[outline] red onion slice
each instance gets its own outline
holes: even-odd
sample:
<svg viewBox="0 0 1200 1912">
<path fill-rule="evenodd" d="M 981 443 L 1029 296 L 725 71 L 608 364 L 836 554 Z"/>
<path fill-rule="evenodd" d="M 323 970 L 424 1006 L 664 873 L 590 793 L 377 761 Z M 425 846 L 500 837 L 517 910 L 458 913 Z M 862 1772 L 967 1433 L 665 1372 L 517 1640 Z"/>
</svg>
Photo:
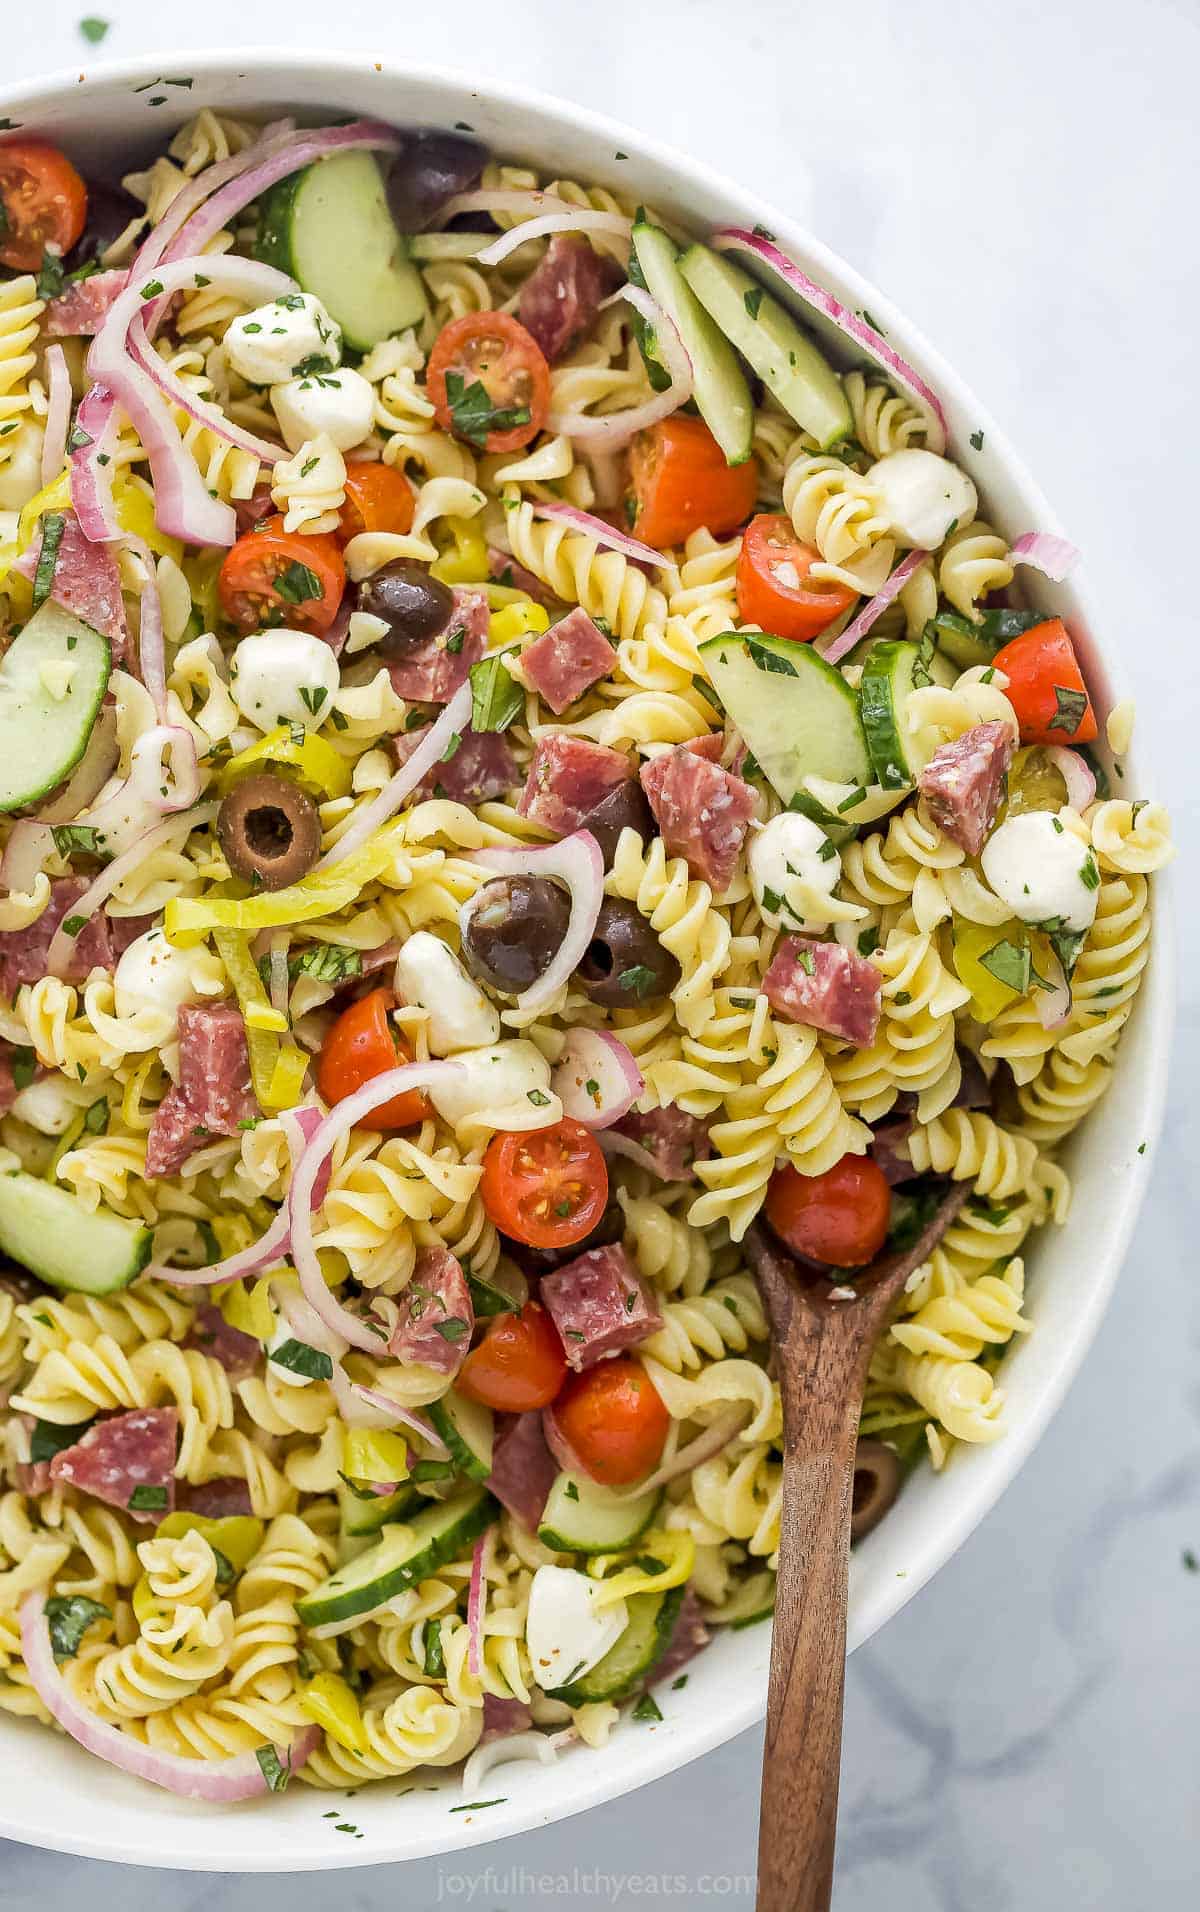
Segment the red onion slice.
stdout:
<svg viewBox="0 0 1200 1912">
<path fill-rule="evenodd" d="M 347 1350 L 345 1341 L 331 1331 L 316 1313 L 303 1294 L 281 1282 L 272 1293 L 279 1312 L 294 1336 L 302 1343 L 330 1356 L 334 1364 L 339 1363 Z"/>
<path fill-rule="evenodd" d="M 894 569 L 879 590 L 821 654 L 826 664 L 837 664 L 867 632 L 900 591 L 919 566 L 930 555 L 926 550 L 915 548 L 907 554 Z"/>
<path fill-rule="evenodd" d="M 547 431 L 586 441 L 590 448 L 614 449 L 627 443 L 632 436 L 672 413 L 691 396 L 693 385 L 693 366 L 673 321 L 645 290 L 628 283 L 602 303 L 600 310 L 620 299 L 632 305 L 653 330 L 661 360 L 671 382 L 667 389 L 641 405 L 603 416 L 551 411 L 546 420 Z"/>
<path fill-rule="evenodd" d="M 0 864 L 0 879 L 10 893 L 28 895 L 54 846 L 52 830 L 46 822 L 24 819 L 14 825 Z"/>
<path fill-rule="evenodd" d="M 72 399 L 71 381 L 63 346 L 53 343 L 45 350 L 45 362 L 48 384 L 47 410 L 42 451 L 41 474 L 42 486 L 48 486 L 62 469 L 65 460 Z"/>
<path fill-rule="evenodd" d="M 478 188 L 454 195 L 442 208 L 439 219 L 442 229 L 461 214 L 484 212 L 491 214 L 504 213 L 520 218 L 524 214 L 530 219 L 546 214 L 564 214 L 577 210 L 570 202 L 555 194 L 539 189 L 495 188 Z"/>
<path fill-rule="evenodd" d="M 475 852 L 472 861 L 499 873 L 558 877 L 568 885 L 571 900 L 567 931 L 547 971 L 516 998 L 516 1007 L 524 1014 L 534 1014 L 554 999 L 582 960 L 591 941 L 603 899 L 604 865 L 601 848 L 589 830 L 579 830 L 553 844 L 488 849 Z"/>
<path fill-rule="evenodd" d="M 45 1615 L 46 1595 L 41 1589 L 25 1595 L 19 1610 L 22 1653 L 34 1690 L 58 1725 L 85 1750 L 134 1777 L 166 1789 L 177 1796 L 225 1804 L 260 1796 L 272 1790 L 256 1753 L 219 1760 L 196 1759 L 160 1752 L 105 1722 L 76 1700 L 54 1661 Z M 289 1747 L 273 1748 L 284 1773 L 301 1768 L 321 1741 L 321 1728 L 312 1725 L 299 1731 Z"/>
<path fill-rule="evenodd" d="M 289 933 L 285 928 L 270 932 L 268 943 L 268 991 L 272 1007 L 286 1019 L 289 1013 L 290 987 L 288 960 Z"/>
<path fill-rule="evenodd" d="M 465 730 L 470 721 L 472 700 L 469 681 L 459 688 L 431 727 L 424 733 L 418 746 L 371 801 L 353 820 L 341 838 L 321 859 L 315 868 L 322 869 L 334 866 L 355 850 L 389 820 L 430 769 L 441 760 L 453 736 Z"/>
<path fill-rule="evenodd" d="M 186 822 L 189 830 L 202 827 L 215 818 L 220 805 L 214 801 L 168 818 L 149 831 L 99 873 L 55 932 L 47 954 L 47 973 L 61 978 L 70 962 L 78 936 L 113 890 L 152 853 L 171 838 L 182 822 Z M 79 924 L 78 928 L 69 932 L 66 927 L 67 922 Z"/>
<path fill-rule="evenodd" d="M 680 1448 L 647 1479 L 628 1489 L 625 1498 L 633 1498 L 654 1490 L 687 1473 L 722 1451 L 750 1420 L 751 1410 L 747 1404 L 739 1403 L 728 1408 L 697 1436 Z"/>
<path fill-rule="evenodd" d="M 112 456 L 118 434 L 117 401 L 103 386 L 93 385 L 81 401 L 76 414 L 76 445 L 71 454 L 70 488 L 72 504 L 84 535 L 92 543 L 112 542 L 125 535 L 118 521 L 112 491 Z"/>
<path fill-rule="evenodd" d="M 1081 554 L 1078 548 L 1067 540 L 1056 535 L 1031 532 L 1020 536 L 1010 548 L 1010 559 L 1015 564 L 1021 564 L 1037 570 L 1053 581 L 1062 582 L 1079 561 Z"/>
<path fill-rule="evenodd" d="M 1077 752 L 1063 745 L 1044 746 L 1046 755 L 1058 769 L 1066 785 L 1068 805 L 1081 814 L 1095 798 L 1097 786 L 1096 777 L 1086 760 Z"/>
<path fill-rule="evenodd" d="M 118 766 L 120 754 L 117 738 L 115 705 L 103 705 L 96 719 L 83 757 L 70 777 L 38 811 L 38 821 L 55 824 L 75 821 L 100 794 Z"/>
<path fill-rule="evenodd" d="M 416 1435 L 439 1457 L 448 1457 L 449 1449 L 431 1424 L 393 1400 L 384 1390 L 365 1386 L 351 1380 L 339 1363 L 335 1365 L 332 1385 L 341 1418 L 349 1425 L 380 1429 L 403 1426 Z"/>
<path fill-rule="evenodd" d="M 226 1283 L 277 1268 L 285 1261 L 290 1245 L 290 1219 L 286 1200 L 270 1226 L 257 1242 L 220 1261 L 195 1269 L 179 1268 L 164 1264 L 151 1264 L 145 1272 L 147 1278 L 156 1278 L 176 1288 L 200 1287 Z M 323 1119 L 321 1111 L 309 1104 L 280 1113 L 280 1120 L 288 1139 L 293 1171 L 307 1143 L 318 1130 Z M 316 1199 L 322 1200 L 328 1180 L 327 1174 L 323 1181 L 318 1177 Z"/>
<path fill-rule="evenodd" d="M 288 455 L 280 444 L 261 438 L 228 419 L 218 407 L 199 398 L 150 346 L 140 314 L 131 323 L 127 344 L 130 357 L 148 376 L 169 401 L 218 437 L 271 466 Z"/>
<path fill-rule="evenodd" d="M 559 521 L 596 540 L 597 544 L 616 550 L 636 562 L 664 569 L 672 568 L 673 560 L 616 528 L 604 519 L 566 504 L 532 500 L 533 516 Z"/>
<path fill-rule="evenodd" d="M 468 1669 L 476 1678 L 481 1677 L 483 1669 L 483 1626 L 486 1607 L 486 1576 L 494 1548 L 495 1530 L 493 1526 L 486 1529 L 476 1542 L 473 1551 L 467 1603 Z"/>
<path fill-rule="evenodd" d="M 495 266 L 528 241 L 562 231 L 599 231 L 616 234 L 630 241 L 632 232 L 632 221 L 622 215 L 589 209 L 569 207 L 562 212 L 550 212 L 523 222 L 506 232 L 476 255 L 476 263 L 485 267 Z"/>
<path fill-rule="evenodd" d="M 628 1046 L 608 1032 L 576 1028 L 568 1033 L 560 1059 L 552 1071 L 551 1088 L 560 1096 L 565 1114 L 592 1130 L 603 1130 L 621 1119 L 644 1089 L 644 1079 Z"/>
<path fill-rule="evenodd" d="M 603 1151 L 607 1154 L 624 1158 L 650 1173 L 659 1181 L 665 1180 L 661 1167 L 654 1154 L 633 1138 L 612 1129 L 601 1131 L 597 1138 Z"/>
<path fill-rule="evenodd" d="M 881 363 L 927 415 L 928 449 L 938 453 L 945 451 L 949 433 L 943 405 L 918 372 L 894 351 L 873 327 L 805 274 L 799 267 L 770 240 L 745 228 L 731 227 L 716 230 L 709 242 L 716 251 L 740 249 L 750 252 L 777 273 L 801 298 L 837 327 L 847 337 Z"/>
<path fill-rule="evenodd" d="M 337 1104 L 314 1131 L 294 1169 L 288 1202 L 291 1224 L 291 1252 L 305 1296 L 323 1322 L 352 1346 L 378 1356 L 386 1346 L 386 1334 L 343 1306 L 329 1290 L 319 1264 L 313 1236 L 313 1213 L 321 1205 L 320 1177 L 338 1140 L 373 1110 L 403 1091 L 426 1087 L 460 1071 L 459 1065 L 444 1060 L 405 1065 L 380 1075 Z"/>
</svg>

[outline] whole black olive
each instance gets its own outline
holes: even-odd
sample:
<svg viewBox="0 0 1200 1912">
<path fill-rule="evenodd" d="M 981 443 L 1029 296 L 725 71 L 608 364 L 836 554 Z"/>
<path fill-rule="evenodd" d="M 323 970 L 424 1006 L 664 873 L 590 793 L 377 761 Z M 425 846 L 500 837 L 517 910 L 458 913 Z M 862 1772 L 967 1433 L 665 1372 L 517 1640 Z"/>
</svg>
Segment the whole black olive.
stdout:
<svg viewBox="0 0 1200 1912">
<path fill-rule="evenodd" d="M 588 813 L 581 819 L 579 827 L 588 830 L 600 845 L 606 867 L 611 869 L 620 833 L 625 828 L 632 828 L 646 843 L 656 834 L 656 825 L 647 799 L 638 778 L 630 778 L 616 786 Z"/>
<path fill-rule="evenodd" d="M 321 824 L 315 803 L 298 785 L 271 773 L 259 773 L 239 782 L 222 801 L 217 818 L 217 834 L 227 861 L 234 874 L 267 890 L 279 890 L 299 880 L 313 868 L 321 852 Z"/>
<path fill-rule="evenodd" d="M 432 131 L 419 134 L 404 143 L 392 163 L 387 182 L 388 203 L 397 226 L 403 234 L 424 231 L 452 197 L 477 185 L 489 152 L 483 144 L 460 134 Z"/>
<path fill-rule="evenodd" d="M 68 273 L 99 259 L 101 254 L 124 232 L 132 219 L 143 217 L 144 207 L 122 188 L 102 181 L 89 181 L 87 187 L 88 199 L 87 218 L 84 233 L 63 260 Z"/>
<path fill-rule="evenodd" d="M 592 940 L 576 973 L 590 1000 L 605 1006 L 630 1007 L 668 995 L 680 978 L 680 967 L 674 956 L 664 949 L 647 919 L 631 903 L 619 898 L 606 898 L 601 907 Z"/>
<path fill-rule="evenodd" d="M 880 1440 L 860 1439 L 856 1447 L 854 1470 L 850 1537 L 852 1542 L 860 1540 L 875 1527 L 894 1503 L 901 1483 L 901 1466 L 895 1451 Z"/>
<path fill-rule="evenodd" d="M 465 962 L 476 978 L 503 993 L 517 994 L 537 980 L 547 969 L 563 942 L 571 910 L 567 893 L 548 878 L 518 875 L 489 882 L 479 893 L 467 919 L 463 934 L 462 951 Z"/>
<path fill-rule="evenodd" d="M 389 630 L 379 641 L 378 648 L 384 656 L 402 657 L 445 628 L 453 612 L 454 598 L 450 587 L 431 576 L 427 567 L 414 560 L 396 558 L 357 586 L 357 608 L 387 622 Z"/>
</svg>

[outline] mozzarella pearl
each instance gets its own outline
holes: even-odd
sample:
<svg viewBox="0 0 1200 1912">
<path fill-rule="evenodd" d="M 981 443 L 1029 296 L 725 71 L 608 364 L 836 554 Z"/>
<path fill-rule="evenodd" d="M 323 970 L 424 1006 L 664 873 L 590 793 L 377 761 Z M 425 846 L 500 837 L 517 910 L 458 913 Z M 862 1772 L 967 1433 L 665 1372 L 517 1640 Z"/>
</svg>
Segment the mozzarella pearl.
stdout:
<svg viewBox="0 0 1200 1912">
<path fill-rule="evenodd" d="M 1005 821 L 990 835 L 980 858 L 984 873 L 992 888 L 1021 921 L 1037 924 L 1060 918 L 1064 928 L 1075 933 L 1089 929 L 1096 916 L 1099 876 L 1093 851 L 1051 813 L 1040 811 L 1020 814 Z"/>
<path fill-rule="evenodd" d="M 535 1045 L 526 1039 L 514 1039 L 456 1054 L 457 1074 L 430 1086 L 428 1093 L 442 1118 L 454 1126 L 475 1115 L 495 1129 L 522 1131 L 544 1127 L 562 1119 L 562 1104 L 550 1087 L 550 1066 Z"/>
<path fill-rule="evenodd" d="M 374 409 L 374 390 L 368 381 L 356 370 L 344 368 L 333 373 L 294 378 L 272 385 L 270 397 L 286 444 L 295 453 L 305 441 L 326 433 L 340 451 L 346 451 L 360 444 L 371 432 Z"/>
<path fill-rule="evenodd" d="M 941 545 L 952 529 L 972 523 L 978 508 L 978 493 L 970 477 L 944 457 L 923 449 L 913 448 L 892 453 L 879 460 L 866 472 L 864 481 L 882 493 L 884 511 L 898 540 L 907 546 L 932 550 Z"/>
<path fill-rule="evenodd" d="M 226 332 L 224 342 L 227 359 L 233 370 L 250 384 L 273 385 L 292 378 L 298 367 L 315 357 L 325 359 L 330 367 L 337 367 L 341 360 L 342 340 L 341 329 L 329 315 L 320 300 L 308 293 L 298 293 L 265 305 L 232 321 Z"/>
<path fill-rule="evenodd" d="M 751 885 L 764 921 L 775 928 L 813 933 L 827 928 L 831 917 L 820 911 L 821 898 L 830 897 L 841 874 L 841 860 L 831 841 L 814 821 L 796 812 L 783 812 L 749 837 L 748 868 Z"/>
<path fill-rule="evenodd" d="M 599 1584 L 576 1569 L 543 1564 L 536 1570 L 530 1585 L 525 1637 L 534 1679 L 542 1688 L 553 1689 L 585 1674 L 602 1660 L 628 1624 L 627 1604 L 623 1599 L 598 1607 Z"/>
<path fill-rule="evenodd" d="M 424 1009 L 428 1014 L 428 1044 L 434 1056 L 447 1056 L 461 1050 L 479 1049 L 497 1043 L 501 1032 L 500 1016 L 445 942 L 425 930 L 408 937 L 397 958 L 395 973 L 396 988 L 406 1004 Z"/>
<path fill-rule="evenodd" d="M 180 950 L 168 942 L 161 928 L 152 928 L 133 941 L 120 957 L 113 976 L 115 1014 L 119 1019 L 132 1018 L 140 1010 L 149 1009 L 167 1013 L 173 1021 L 179 1008 L 220 992 L 220 969 L 216 959 L 202 948 Z"/>
<path fill-rule="evenodd" d="M 333 698 L 340 686 L 338 662 L 328 643 L 308 633 L 282 628 L 256 633 L 241 640 L 233 653 L 230 675 L 230 690 L 239 712 L 264 732 L 282 724 L 298 723 L 308 728 L 317 729 L 328 717 Z"/>
</svg>

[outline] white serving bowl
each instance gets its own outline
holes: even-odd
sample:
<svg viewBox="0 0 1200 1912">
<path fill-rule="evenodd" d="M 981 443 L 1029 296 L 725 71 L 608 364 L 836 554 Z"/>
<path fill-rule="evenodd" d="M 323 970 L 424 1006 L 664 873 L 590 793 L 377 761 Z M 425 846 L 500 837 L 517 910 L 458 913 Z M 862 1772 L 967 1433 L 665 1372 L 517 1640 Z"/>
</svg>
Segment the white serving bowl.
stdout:
<svg viewBox="0 0 1200 1912">
<path fill-rule="evenodd" d="M 563 176 L 629 189 L 701 234 L 720 223 L 764 224 L 798 263 L 852 309 L 867 309 L 943 400 L 956 453 L 980 484 L 989 517 L 1009 535 L 1061 529 L 1038 487 L 983 406 L 888 299 L 781 211 L 691 160 L 599 115 L 522 89 L 436 70 L 375 65 L 361 55 L 261 48 L 221 56 L 172 54 L 0 91 L 0 114 L 60 143 L 93 170 L 112 175 L 164 145 L 179 123 L 205 105 L 232 111 L 295 110 L 312 119 L 370 113 L 401 125 L 466 123 L 499 154 Z M 508 1765 L 483 1790 L 505 1800 L 482 1813 L 450 1812 L 463 1799 L 452 1777 L 437 1790 L 366 1787 L 349 1808 L 362 1840 L 335 1834 L 321 1794 L 297 1783 L 283 1796 L 226 1809 L 187 1802 L 118 1774 L 59 1735 L 0 1715 L 0 1834 L 30 1844 L 130 1863 L 236 1872 L 352 1866 L 451 1852 L 549 1823 L 650 1782 L 732 1737 L 764 1714 L 770 1634 L 765 1626 L 724 1635 L 693 1664 L 686 1688 L 671 1695 L 662 1724 L 619 1730 L 605 1751 L 575 1750 L 552 1767 Z M 1032 1333 L 1003 1364 L 1011 1431 L 992 1447 L 959 1448 L 946 1476 L 918 1471 L 892 1513 L 852 1557 L 849 1647 L 860 1645 L 907 1602 L 959 1547 L 1019 1470 L 1063 1398 L 1104 1312 L 1143 1198 L 1164 1103 L 1174 999 L 1170 928 L 1162 878 L 1158 879 L 1156 951 L 1119 1056 L 1115 1085 L 1068 1151 L 1076 1204 L 1068 1228 L 1043 1230 L 1031 1254 Z M 1040 604 L 1070 620 L 1101 716 L 1116 698 L 1112 660 L 1099 655 L 1101 621 L 1083 584 L 1052 585 L 1025 573 Z M 1126 789 L 1140 790 L 1136 765 L 1126 762 Z M 982 429 L 981 451 L 968 443 Z"/>
</svg>

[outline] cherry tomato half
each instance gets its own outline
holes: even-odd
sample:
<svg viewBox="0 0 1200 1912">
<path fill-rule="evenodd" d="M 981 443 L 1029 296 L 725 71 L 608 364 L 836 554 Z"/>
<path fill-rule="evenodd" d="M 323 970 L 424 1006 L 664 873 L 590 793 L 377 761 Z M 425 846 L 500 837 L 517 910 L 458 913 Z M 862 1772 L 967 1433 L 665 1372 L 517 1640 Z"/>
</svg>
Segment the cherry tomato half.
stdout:
<svg viewBox="0 0 1200 1912">
<path fill-rule="evenodd" d="M 387 1019 L 393 1000 L 390 991 L 377 988 L 345 1008 L 327 1033 L 317 1061 L 316 1079 L 319 1092 L 328 1105 L 336 1104 L 379 1075 L 413 1061 L 412 1050 Z M 364 1126 L 377 1130 L 406 1128 L 422 1121 L 431 1113 L 428 1099 L 422 1090 L 408 1090 L 396 1096 L 364 1117 Z"/>
<path fill-rule="evenodd" d="M 489 1323 L 483 1340 L 468 1354 L 456 1386 L 474 1399 L 498 1411 L 516 1413 L 544 1408 L 557 1397 L 567 1373 L 563 1345 L 551 1318 L 541 1303 L 531 1299 L 520 1312 L 499 1315 Z"/>
<path fill-rule="evenodd" d="M 427 370 L 427 394 L 435 405 L 437 422 L 443 429 L 488 452 L 506 452 L 526 446 L 541 429 L 550 407 L 550 376 L 548 363 L 533 336 L 512 316 L 496 310 L 465 314 L 444 327 L 431 350 Z"/>
<path fill-rule="evenodd" d="M 345 502 L 340 512 L 339 534 L 345 541 L 364 532 L 385 532 L 405 535 L 412 527 L 415 503 L 412 487 L 402 472 L 379 461 L 349 463 L 346 468 Z"/>
<path fill-rule="evenodd" d="M 789 640 L 810 641 L 850 607 L 856 594 L 847 586 L 833 581 L 809 585 L 808 578 L 813 565 L 820 560 L 818 551 L 799 540 L 785 514 L 760 514 L 753 519 L 745 532 L 737 567 L 736 586 L 739 615 L 741 622 L 757 624 L 765 631 Z"/>
<path fill-rule="evenodd" d="M 485 1152 L 480 1192 L 487 1213 L 499 1229 L 512 1239 L 537 1248 L 562 1248 L 583 1240 L 600 1221 L 608 1201 L 608 1175 L 604 1155 L 587 1128 L 570 1118 L 535 1132 L 496 1134 Z"/>
<path fill-rule="evenodd" d="M 85 183 L 65 155 L 54 146 L 33 139 L 0 143 L 0 262 L 19 272 L 38 272 L 47 249 L 61 258 L 77 243 L 86 225 L 88 198 Z"/>
<path fill-rule="evenodd" d="M 636 537 L 659 549 L 684 542 L 693 531 L 704 528 L 715 536 L 735 529 L 752 514 L 758 490 L 759 467 L 754 457 L 732 467 L 704 421 L 678 411 L 635 437 L 630 452 L 630 482 L 633 502 L 632 521 Z"/>
<path fill-rule="evenodd" d="M 844 1268 L 865 1266 L 877 1256 L 886 1238 L 890 1215 L 890 1188 L 881 1170 L 870 1156 L 847 1155 L 821 1176 L 805 1176 L 789 1165 L 776 1171 L 769 1184 L 765 1207 L 770 1226 L 790 1250 L 811 1259 Z"/>
<path fill-rule="evenodd" d="M 1061 619 L 1049 619 L 1008 642 L 993 656 L 992 666 L 1009 678 L 1006 694 L 1017 715 L 1022 744 L 1075 745 L 1093 741 L 1097 735 L 1097 722 L 1069 635 Z"/>
<path fill-rule="evenodd" d="M 592 1479 L 612 1487 L 630 1484 L 645 1477 L 659 1464 L 670 1424 L 667 1409 L 641 1363 L 631 1357 L 619 1356 L 605 1360 L 566 1381 L 553 1407 L 555 1424 Z"/>
<path fill-rule="evenodd" d="M 329 628 L 337 614 L 347 578 L 339 544 L 332 534 L 286 533 L 281 515 L 273 515 L 239 538 L 221 564 L 218 585 L 224 615 L 243 633 L 272 625 L 281 625 L 319 635 Z"/>
</svg>

